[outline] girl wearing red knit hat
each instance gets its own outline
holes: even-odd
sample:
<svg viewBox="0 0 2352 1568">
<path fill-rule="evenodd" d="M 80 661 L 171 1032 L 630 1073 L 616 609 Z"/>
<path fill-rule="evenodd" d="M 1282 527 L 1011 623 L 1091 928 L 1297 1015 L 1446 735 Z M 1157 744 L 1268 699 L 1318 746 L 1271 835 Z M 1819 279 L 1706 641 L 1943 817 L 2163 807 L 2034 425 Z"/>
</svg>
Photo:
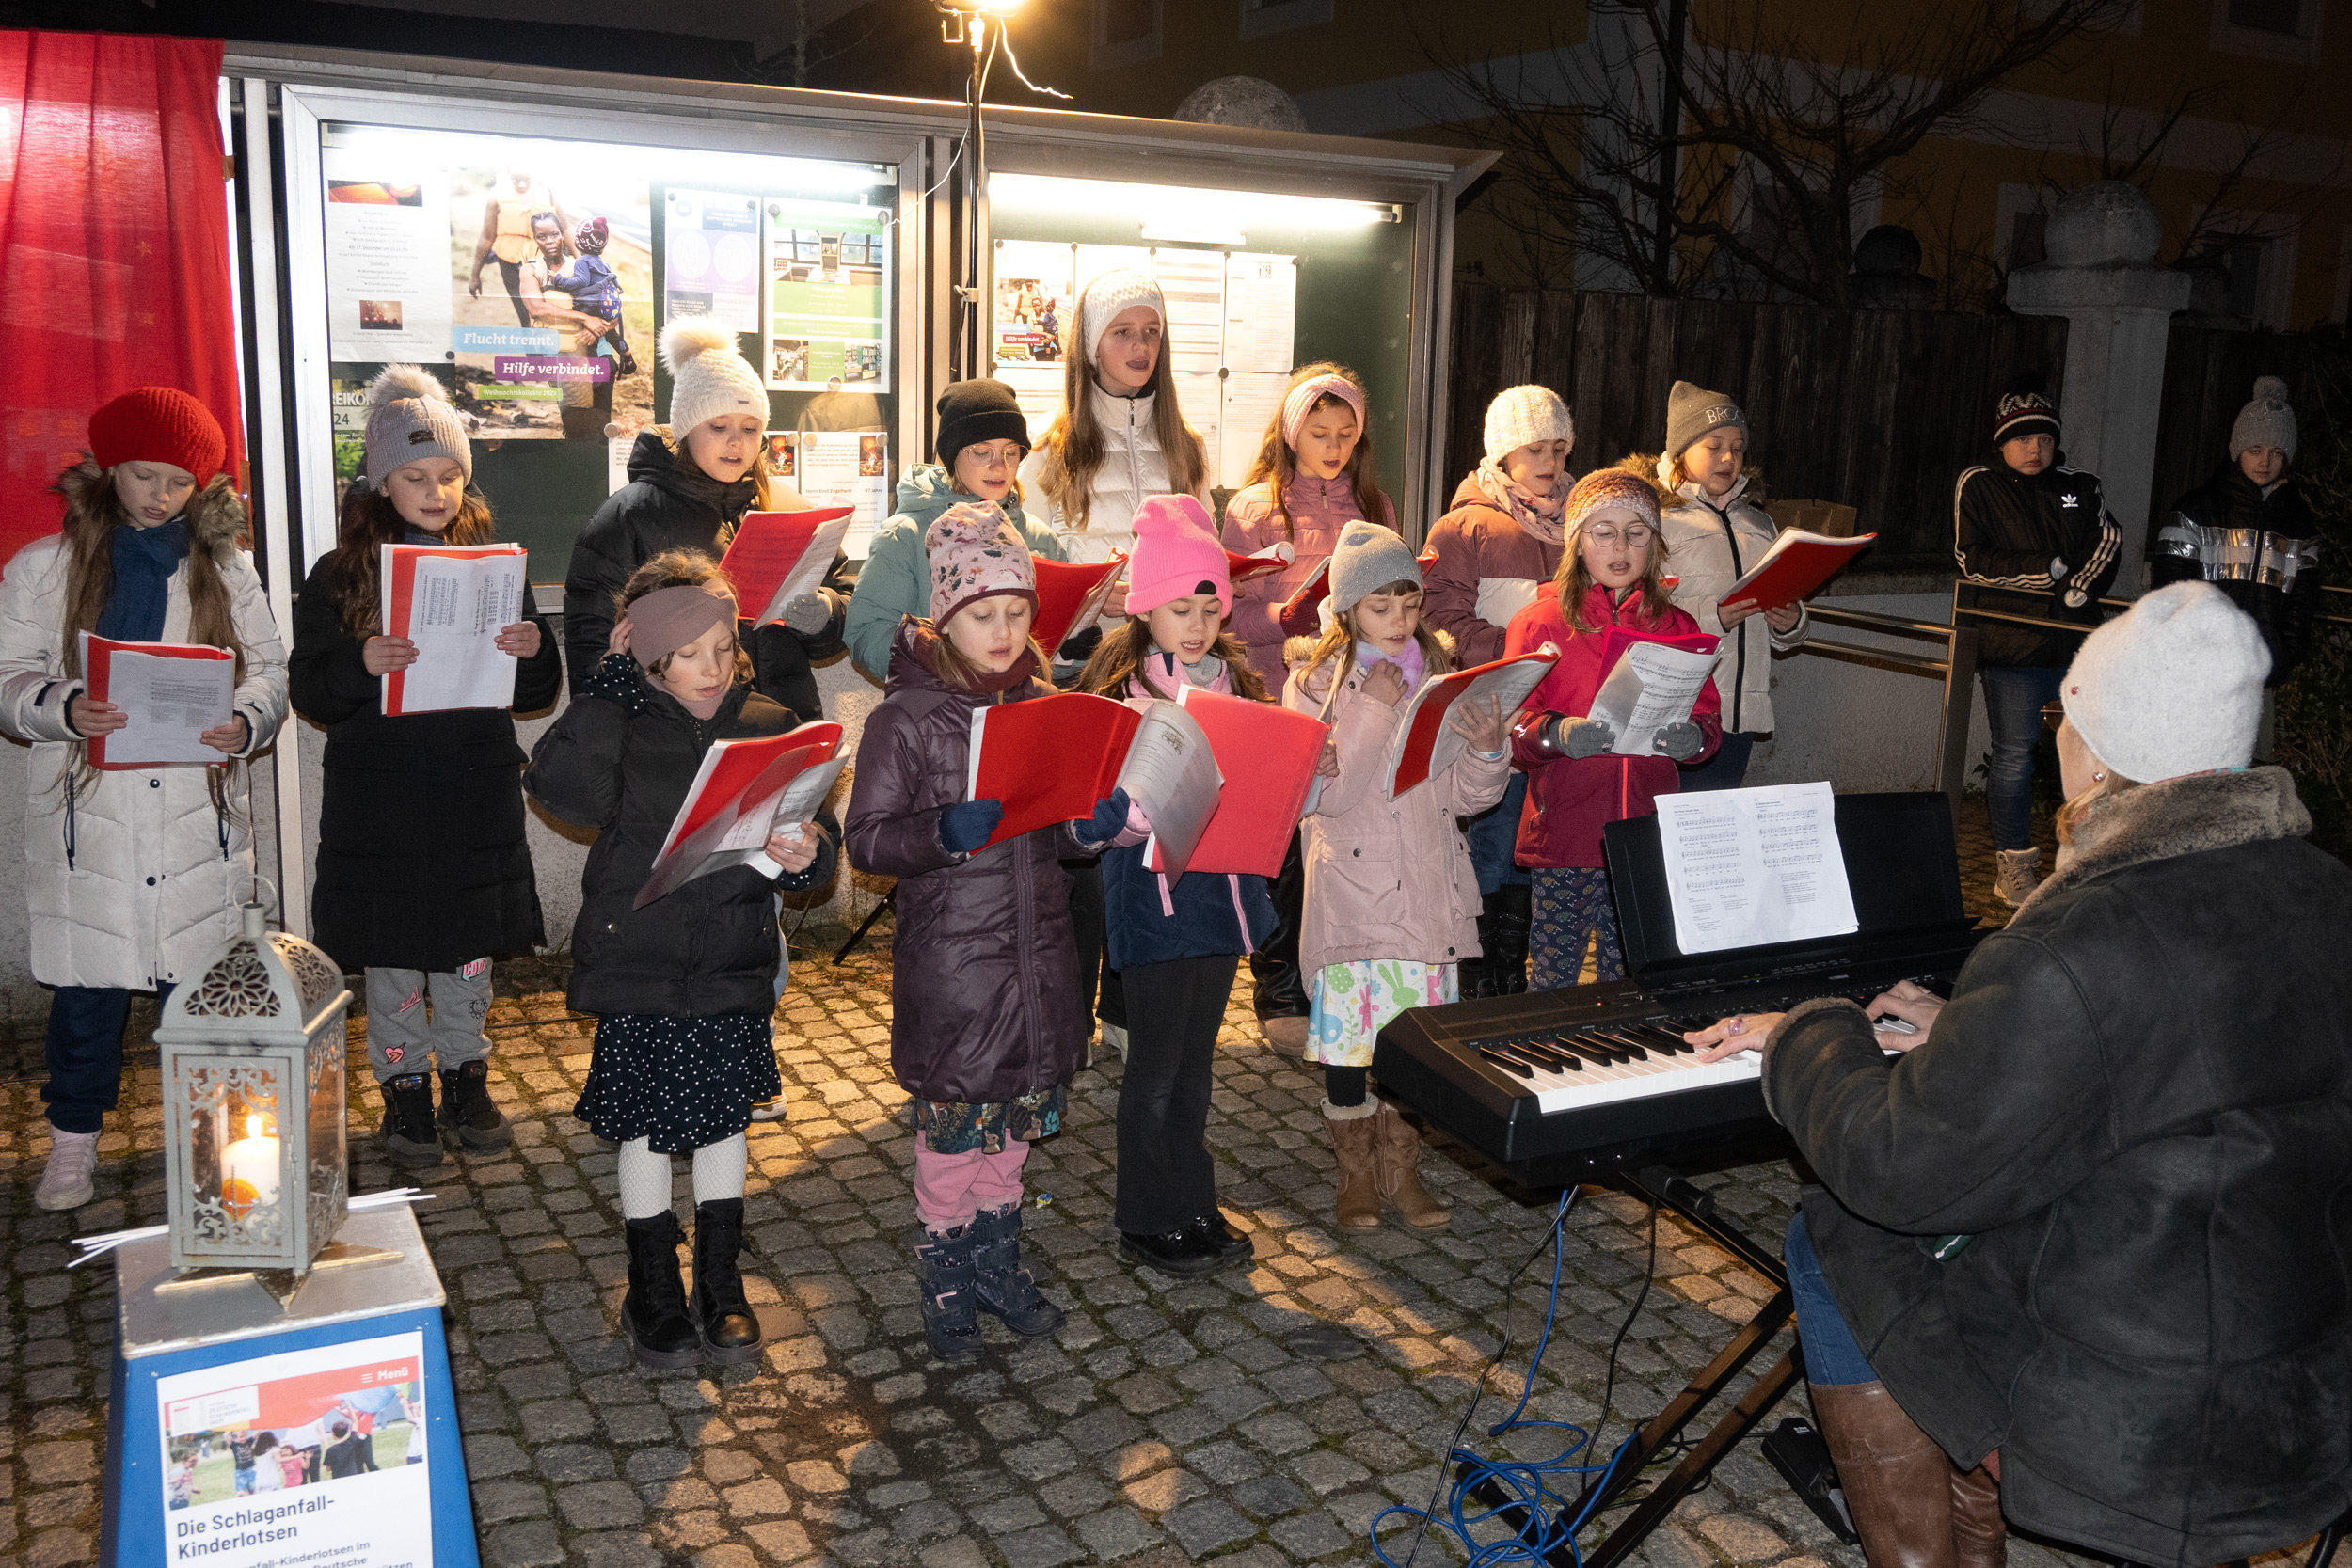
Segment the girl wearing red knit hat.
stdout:
<svg viewBox="0 0 2352 1568">
<path fill-rule="evenodd" d="M 251 823 L 228 778 L 230 768 L 273 739 L 287 711 L 285 654 L 250 559 L 240 546 L 247 517 L 222 467 L 227 445 L 219 425 L 198 400 L 173 388 L 143 388 L 113 400 L 90 417 L 88 457 L 60 476 L 54 489 L 66 501 L 62 532 L 24 546 L 0 574 L 0 731 L 32 745 L 25 832 L 33 974 L 55 990 L 47 1029 L 45 1101 L 53 1145 L 35 1201 L 43 1210 L 70 1210 L 91 1200 L 102 1116 L 118 1102 L 123 1032 L 132 990 L 168 992 L 213 949 L 232 936 L 253 875 Z M 87 763 L 86 742 L 127 723 L 120 709 L 87 696 L 77 644 L 84 631 L 118 640 L 197 643 L 227 648 L 238 657 L 232 717 L 201 736 L 228 766 L 170 765 L 100 773 Z"/>
</svg>

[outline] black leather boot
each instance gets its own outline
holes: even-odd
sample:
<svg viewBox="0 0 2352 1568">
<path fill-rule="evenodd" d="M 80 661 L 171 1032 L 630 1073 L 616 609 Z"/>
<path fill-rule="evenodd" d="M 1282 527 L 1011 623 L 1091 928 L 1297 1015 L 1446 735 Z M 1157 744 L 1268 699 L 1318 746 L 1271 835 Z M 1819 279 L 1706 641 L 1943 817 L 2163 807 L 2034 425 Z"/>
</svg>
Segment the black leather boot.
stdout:
<svg viewBox="0 0 2352 1568">
<path fill-rule="evenodd" d="M 981 1349 L 977 1295 L 977 1272 L 971 1225 L 944 1233 L 923 1231 L 914 1250 L 918 1277 L 918 1303 L 924 1328 L 934 1355 L 950 1364 L 976 1358 Z"/>
<path fill-rule="evenodd" d="M 440 1167 L 445 1159 L 441 1137 L 436 1124 L 431 1077 L 420 1071 L 382 1081 L 379 1085 L 386 1110 L 378 1133 L 390 1160 L 405 1170 L 421 1171 Z"/>
<path fill-rule="evenodd" d="M 1019 1238 L 1022 1227 L 1022 1211 L 1018 1203 L 1002 1210 L 980 1210 L 970 1227 L 976 1273 L 975 1300 L 977 1309 L 998 1317 L 1011 1331 L 1028 1338 L 1049 1335 L 1063 1325 L 1065 1312 L 1037 1291 L 1030 1272 L 1022 1265 Z"/>
<path fill-rule="evenodd" d="M 1488 969 L 1487 977 L 1491 995 L 1522 994 L 1528 988 L 1528 963 L 1532 921 L 1532 886 L 1525 884 L 1510 884 L 1497 890 L 1488 902 L 1493 930 L 1491 945 L 1486 942 L 1486 933 L 1482 921 L 1482 945 L 1486 945 Z"/>
<path fill-rule="evenodd" d="M 506 1148 L 513 1141 L 510 1122 L 494 1103 L 486 1086 L 487 1062 L 477 1060 L 440 1073 L 442 1099 L 437 1119 L 439 1127 L 455 1134 L 462 1147 L 469 1152 L 489 1152 Z"/>
<path fill-rule="evenodd" d="M 685 1288 L 677 1252 L 683 1235 L 674 1212 L 665 1212 L 650 1218 L 628 1220 L 625 1225 L 628 1259 L 628 1289 L 621 1311 L 622 1327 L 641 1365 L 661 1370 L 692 1366 L 697 1359 L 698 1334 L 687 1311 Z"/>
<path fill-rule="evenodd" d="M 763 1333 L 743 1291 L 738 1261 L 742 1240 L 743 1200 L 737 1198 L 698 1203 L 695 1210 L 694 1276 L 690 1310 L 704 1350 L 714 1362 L 736 1365 L 759 1359 Z"/>
</svg>

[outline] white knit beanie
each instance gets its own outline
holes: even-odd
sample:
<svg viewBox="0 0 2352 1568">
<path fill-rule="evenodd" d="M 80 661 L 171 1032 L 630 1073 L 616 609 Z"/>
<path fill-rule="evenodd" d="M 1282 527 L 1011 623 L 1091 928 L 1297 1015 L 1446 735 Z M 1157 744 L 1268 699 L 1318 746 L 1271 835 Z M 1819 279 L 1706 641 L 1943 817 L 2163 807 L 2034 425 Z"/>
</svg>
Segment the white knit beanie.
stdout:
<svg viewBox="0 0 2352 1568">
<path fill-rule="evenodd" d="M 2295 455 L 2298 425 L 2289 400 L 2289 387 L 2280 377 L 2264 375 L 2254 382 L 2251 400 L 2241 410 L 2233 422 L 2229 442 L 2229 457 L 2234 462 L 2247 450 L 2260 445 L 2282 450 L 2291 463 Z"/>
<path fill-rule="evenodd" d="M 771 413 L 766 390 L 754 368 L 737 352 L 735 332 L 708 317 L 684 317 L 673 320 L 660 335 L 660 349 L 673 379 L 669 424 L 679 439 L 707 420 L 725 414 L 747 413 L 758 417 L 764 429 Z"/>
<path fill-rule="evenodd" d="M 1100 340 L 1115 319 L 1128 308 L 1147 304 L 1159 315 L 1164 335 L 1167 329 L 1167 310 L 1163 293 L 1156 284 L 1141 274 L 1128 269 L 1116 269 L 1098 276 L 1088 286 L 1082 298 L 1079 326 L 1087 361 L 1091 364 L 1097 357 Z"/>
<path fill-rule="evenodd" d="M 2127 779 L 2145 784 L 2193 773 L 2245 767 L 2251 759 L 2271 657 L 2256 623 L 2213 584 L 2192 580 L 2161 588 L 2141 597 L 2127 612 L 2090 633 L 2068 671 L 2061 690 L 2062 706 L 2074 727 L 2103 763 Z"/>
<path fill-rule="evenodd" d="M 1529 383 L 1508 388 L 1495 396 L 1485 415 L 1484 440 L 1486 460 L 1498 464 L 1510 451 L 1540 441 L 1562 440 L 1574 447 L 1574 425 L 1568 405 L 1551 388 Z"/>
</svg>

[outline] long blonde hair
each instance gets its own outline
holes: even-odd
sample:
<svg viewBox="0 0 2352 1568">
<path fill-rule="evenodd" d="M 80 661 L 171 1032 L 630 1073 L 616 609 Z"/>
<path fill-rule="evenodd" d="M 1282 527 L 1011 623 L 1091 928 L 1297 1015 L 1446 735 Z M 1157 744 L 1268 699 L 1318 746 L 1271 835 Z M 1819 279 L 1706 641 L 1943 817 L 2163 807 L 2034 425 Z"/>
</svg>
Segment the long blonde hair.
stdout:
<svg viewBox="0 0 2352 1568">
<path fill-rule="evenodd" d="M 1091 479 L 1106 454 L 1107 439 L 1094 414 L 1090 393 L 1098 382 L 1086 339 L 1082 291 L 1080 307 L 1072 310 L 1062 344 L 1064 385 L 1061 408 L 1037 448 L 1042 459 L 1039 474 L 1041 490 L 1072 530 L 1084 532 L 1089 520 Z M 1171 369 L 1166 320 L 1163 315 L 1163 343 L 1147 390 L 1153 398 L 1154 435 L 1168 465 L 1169 494 L 1199 494 L 1208 474 L 1201 436 L 1183 419 Z"/>
<path fill-rule="evenodd" d="M 1345 654 L 1359 638 L 1351 608 L 1334 611 L 1333 623 L 1312 648 L 1305 667 L 1311 673 L 1327 660 Z M 1449 645 L 1424 617 L 1416 624 L 1415 639 L 1422 652 L 1426 674 L 1433 677 L 1453 673 L 1453 662 Z M 1426 595 L 1423 586 L 1407 579 L 1400 580 L 1370 590 L 1365 596 L 1400 594 L 1410 592 Z"/>
<path fill-rule="evenodd" d="M 1263 481 L 1269 486 L 1273 515 L 1281 522 L 1285 537 L 1295 538 L 1295 525 L 1287 505 L 1286 491 L 1296 473 L 1296 460 L 1284 434 L 1282 411 L 1291 391 L 1311 379 L 1335 375 L 1351 383 L 1365 401 L 1358 439 L 1343 468 L 1357 502 L 1356 515 L 1385 526 L 1389 515 L 1387 501 L 1379 486 L 1372 449 L 1369 394 L 1360 377 L 1348 367 L 1332 361 L 1319 361 L 1295 370 L 1270 419 L 1258 451 L 1245 476 L 1245 487 Z M 1308 416 L 1325 406 L 1347 406 L 1343 400 L 1327 393 L 1309 407 Z"/>
</svg>

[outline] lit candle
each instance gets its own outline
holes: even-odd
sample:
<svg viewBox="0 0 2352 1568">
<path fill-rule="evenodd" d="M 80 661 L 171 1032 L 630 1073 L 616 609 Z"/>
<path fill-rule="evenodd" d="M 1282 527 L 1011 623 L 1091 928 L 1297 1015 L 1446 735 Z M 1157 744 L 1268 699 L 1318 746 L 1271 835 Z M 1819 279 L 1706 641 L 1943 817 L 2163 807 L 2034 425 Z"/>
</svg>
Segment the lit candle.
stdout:
<svg viewBox="0 0 2352 1568">
<path fill-rule="evenodd" d="M 246 1136 L 229 1144 L 222 1156 L 221 1203 L 231 1218 L 242 1222 L 252 1209 L 278 1202 L 280 1180 L 280 1142 L 276 1136 L 264 1134 L 264 1117 L 257 1114 L 246 1117 Z"/>
</svg>

